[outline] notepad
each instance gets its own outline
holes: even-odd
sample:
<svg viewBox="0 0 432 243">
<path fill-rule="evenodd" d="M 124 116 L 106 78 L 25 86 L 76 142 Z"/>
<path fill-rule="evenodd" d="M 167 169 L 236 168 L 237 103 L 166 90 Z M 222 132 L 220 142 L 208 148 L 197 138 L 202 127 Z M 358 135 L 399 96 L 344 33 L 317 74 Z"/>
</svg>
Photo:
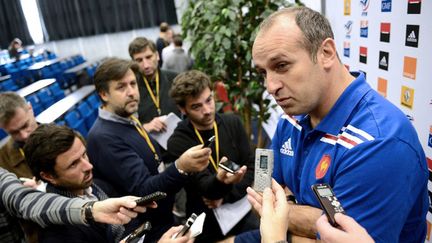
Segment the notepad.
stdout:
<svg viewBox="0 0 432 243">
<path fill-rule="evenodd" d="M 252 207 L 248 200 L 246 195 L 243 198 L 233 203 L 226 203 L 217 208 L 213 209 L 215 216 L 223 234 L 226 235 L 244 216 L 250 211 Z"/>
<path fill-rule="evenodd" d="M 181 120 L 177 115 L 171 112 L 168 115 L 162 116 L 167 127 L 165 132 L 151 132 L 150 134 L 154 140 L 155 139 L 160 145 L 160 146 L 167 150 L 167 142 L 169 138 L 173 133 L 178 124 Z"/>
</svg>

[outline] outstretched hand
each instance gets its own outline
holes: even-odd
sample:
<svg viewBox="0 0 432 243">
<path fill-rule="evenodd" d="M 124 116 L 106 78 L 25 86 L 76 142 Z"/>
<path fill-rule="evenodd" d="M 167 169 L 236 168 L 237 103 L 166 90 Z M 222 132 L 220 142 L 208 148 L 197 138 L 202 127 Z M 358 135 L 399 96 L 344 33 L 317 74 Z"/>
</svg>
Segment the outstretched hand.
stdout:
<svg viewBox="0 0 432 243">
<path fill-rule="evenodd" d="M 192 147 L 185 151 L 179 158 L 176 162 L 176 166 L 180 169 L 186 172 L 199 172 L 207 168 L 208 164 L 209 164 L 209 160 L 211 153 L 211 149 L 207 148 L 202 148 L 201 144 Z"/>
<path fill-rule="evenodd" d="M 242 181 L 247 170 L 247 168 L 244 164 L 240 169 L 237 170 L 234 174 L 230 173 L 219 167 L 217 171 L 216 177 L 217 179 L 225 184 L 236 184 Z M 219 163 L 222 163 L 228 160 L 226 157 L 222 157 L 222 158 Z"/>
<path fill-rule="evenodd" d="M 290 208 L 287 201 L 284 189 L 273 179 L 272 182 L 272 189 L 268 188 L 265 188 L 262 196 L 260 205 L 258 205 L 258 201 L 254 200 L 250 200 L 253 204 L 255 203 L 254 207 L 261 209 L 259 211 L 261 216 L 260 230 L 263 242 L 277 242 L 286 240 L 286 235 L 288 230 L 289 220 L 289 216 Z M 249 191 L 248 193 L 248 200 L 249 198 Z"/>
<path fill-rule="evenodd" d="M 128 223 L 131 219 L 137 217 L 138 213 L 142 213 L 146 211 L 146 207 L 138 206 L 135 201 L 140 197 L 130 196 L 127 196 L 119 198 L 112 198 L 100 201 L 94 203 L 92 212 L 94 220 L 97 222 L 111 224 L 124 224 Z M 156 207 L 156 204 L 152 204 L 147 207 Z"/>
</svg>

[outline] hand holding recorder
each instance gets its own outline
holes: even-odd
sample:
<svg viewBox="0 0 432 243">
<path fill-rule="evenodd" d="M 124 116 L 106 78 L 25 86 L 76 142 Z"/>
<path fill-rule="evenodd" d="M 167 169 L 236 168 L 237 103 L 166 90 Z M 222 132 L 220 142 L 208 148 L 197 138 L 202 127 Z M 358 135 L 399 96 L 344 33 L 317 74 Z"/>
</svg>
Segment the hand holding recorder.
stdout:
<svg viewBox="0 0 432 243">
<path fill-rule="evenodd" d="M 329 223 L 327 216 L 323 215 L 316 221 L 316 226 L 321 238 L 321 242 L 326 243 L 342 243 L 346 242 L 357 243 L 373 243 L 374 241 L 367 231 L 352 218 L 344 214 L 336 213 L 334 219 L 341 228 L 336 228 Z"/>
<path fill-rule="evenodd" d="M 178 170 L 186 173 L 199 172 L 207 168 L 208 164 L 209 164 L 209 160 L 211 153 L 211 149 L 207 148 L 203 148 L 201 144 L 190 148 L 183 153 L 175 162 L 175 165 Z"/>
<path fill-rule="evenodd" d="M 240 182 L 243 178 L 247 170 L 247 169 L 246 165 L 241 167 L 234 162 L 233 162 L 229 160 L 225 157 L 223 157 L 219 163 L 218 167 L 218 171 L 216 177 L 217 179 L 225 184 L 235 184 Z"/>
</svg>

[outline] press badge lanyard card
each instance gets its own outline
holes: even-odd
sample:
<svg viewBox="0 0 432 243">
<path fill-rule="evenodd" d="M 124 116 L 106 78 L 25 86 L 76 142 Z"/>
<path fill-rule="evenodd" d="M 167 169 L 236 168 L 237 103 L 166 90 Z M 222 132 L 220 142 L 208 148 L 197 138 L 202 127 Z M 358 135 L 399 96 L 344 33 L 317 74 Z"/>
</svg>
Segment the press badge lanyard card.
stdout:
<svg viewBox="0 0 432 243">
<path fill-rule="evenodd" d="M 158 169 L 159 173 L 163 172 L 165 170 L 165 166 L 164 164 L 161 160 L 148 134 L 143 127 L 141 123 L 137 118 L 132 115 L 132 116 L 129 117 L 136 123 L 134 124 L 136 129 L 143 138 L 144 138 L 150 149 L 154 155 L 154 159 L 157 161 L 158 165 Z"/>
</svg>

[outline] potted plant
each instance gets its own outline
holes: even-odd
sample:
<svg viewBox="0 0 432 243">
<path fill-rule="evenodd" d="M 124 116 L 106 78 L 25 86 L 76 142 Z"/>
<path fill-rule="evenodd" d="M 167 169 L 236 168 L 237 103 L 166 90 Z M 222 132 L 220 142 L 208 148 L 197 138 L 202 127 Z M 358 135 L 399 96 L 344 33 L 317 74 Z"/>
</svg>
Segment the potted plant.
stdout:
<svg viewBox="0 0 432 243">
<path fill-rule="evenodd" d="M 290 5 L 284 0 L 196 0 L 190 2 L 182 17 L 182 27 L 184 38 L 191 43 L 190 53 L 194 56 L 195 60 L 194 68 L 202 71 L 211 76 L 212 80 L 218 80 L 223 82 L 228 92 L 230 102 L 234 107 L 234 111 L 241 115 L 247 134 L 251 137 L 253 120 L 257 120 L 257 132 L 256 147 L 264 147 L 262 123 L 269 118 L 269 101 L 261 99 L 265 89 L 263 79 L 257 73 L 254 68 L 251 57 L 253 41 L 260 23 L 269 15 L 281 7 L 286 7 Z"/>
</svg>

